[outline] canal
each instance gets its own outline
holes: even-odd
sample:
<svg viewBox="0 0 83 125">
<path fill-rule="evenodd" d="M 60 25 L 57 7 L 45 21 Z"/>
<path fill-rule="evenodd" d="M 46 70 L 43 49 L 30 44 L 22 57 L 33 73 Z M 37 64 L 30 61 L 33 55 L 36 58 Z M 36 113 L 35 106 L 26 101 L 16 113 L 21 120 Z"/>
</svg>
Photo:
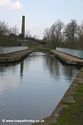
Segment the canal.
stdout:
<svg viewBox="0 0 83 125">
<path fill-rule="evenodd" d="M 73 56 L 78 57 L 82 59 L 83 59 L 83 50 L 72 49 L 66 48 L 56 48 L 56 50 L 63 52 L 64 52 Z"/>
<path fill-rule="evenodd" d="M 69 87 L 75 77 L 79 71 L 79 69 L 72 66 L 67 66 L 62 64 L 53 56 L 38 52 L 35 52 L 31 54 L 30 53 L 29 57 L 24 60 L 18 64 L 12 65 L 5 65 L 7 66 L 0 65 L 0 125 L 3 125 L 2 120 L 2 119 L 11 120 L 22 120 L 26 119 L 26 120 L 30 119 L 34 120 L 38 120 L 48 116 L 51 115 L 51 114 L 63 96 L 65 92 Z M 16 125 L 18 124 L 16 123 L 10 123 L 10 125 Z M 30 123 L 22 123 L 22 125 L 26 125 Z M 5 123 L 8 125 L 9 125 L 9 123 Z"/>
<path fill-rule="evenodd" d="M 26 46 L 14 46 L 16 47 L 13 46 L 11 47 L 0 47 L 0 54 L 4 54 L 14 52 L 24 50 L 29 48 Z"/>
</svg>

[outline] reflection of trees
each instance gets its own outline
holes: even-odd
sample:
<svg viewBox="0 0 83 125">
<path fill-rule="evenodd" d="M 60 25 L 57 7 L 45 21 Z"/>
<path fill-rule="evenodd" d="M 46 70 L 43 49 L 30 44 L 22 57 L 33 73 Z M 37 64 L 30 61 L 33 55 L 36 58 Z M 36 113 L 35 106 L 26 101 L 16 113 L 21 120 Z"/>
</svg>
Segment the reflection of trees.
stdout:
<svg viewBox="0 0 83 125">
<path fill-rule="evenodd" d="M 45 68 L 49 69 L 49 70 L 52 76 L 53 75 L 55 77 L 60 78 L 60 75 L 63 74 L 69 79 L 73 78 L 78 70 L 76 67 L 72 66 L 65 65 L 59 62 L 58 59 L 54 58 L 56 57 L 52 57 L 48 55 L 46 57 L 45 55 L 44 62 Z"/>
<path fill-rule="evenodd" d="M 25 59 L 25 65 L 30 63 L 31 62 L 36 61 L 34 60 L 38 60 L 38 56 L 40 60 L 40 57 L 45 57 L 43 56 L 47 57 L 45 55 L 47 54 L 40 52 L 34 52 L 32 53 L 28 56 L 29 57 Z"/>
<path fill-rule="evenodd" d="M 59 77 L 60 73 L 59 70 L 60 68 L 60 64 L 58 60 L 54 57 L 48 56 L 49 55 L 45 56 L 44 60 L 45 62 L 44 61 L 45 67 L 46 68 L 48 68 L 51 74 L 51 75 L 55 75 L 55 76 Z"/>
<path fill-rule="evenodd" d="M 5 71 L 10 70 L 14 73 L 16 72 L 16 69 L 17 65 L 20 65 L 20 75 L 22 78 L 23 74 L 24 62 L 22 60 L 19 64 L 19 61 L 18 63 L 8 64 L 0 65 L 0 75 L 3 76 Z"/>
<path fill-rule="evenodd" d="M 14 73 L 15 71 L 15 67 L 17 64 L 18 63 L 14 64 L 0 64 L 0 75 L 3 76 L 5 71 L 13 69 L 12 70 Z M 12 67 L 12 68 L 11 69 L 11 67 Z"/>
<path fill-rule="evenodd" d="M 20 64 L 20 76 L 23 77 L 23 71 L 24 67 L 24 63 L 23 60 Z"/>
<path fill-rule="evenodd" d="M 65 75 L 66 78 L 70 79 L 74 77 L 77 71 L 78 71 L 75 67 L 71 66 L 64 65 L 58 61 L 59 60 L 54 57 L 54 56 L 43 54 L 45 53 L 41 53 L 37 52 L 38 53 L 34 53 L 30 55 L 28 55 L 30 56 L 23 61 L 19 63 L 20 67 L 20 75 L 21 79 L 23 77 L 24 63 L 27 70 L 28 69 L 29 71 L 29 65 L 30 63 L 36 61 L 34 60 L 38 60 L 38 62 L 40 58 L 42 59 L 43 57 L 43 61 L 44 65 L 43 63 L 44 69 L 45 69 L 49 71 L 51 75 L 55 78 L 59 78 L 62 76 L 60 75 Z M 11 70 L 13 73 L 13 75 L 16 71 L 17 64 L 12 64 L 14 65 L 6 65 L 4 66 L 0 65 L 0 76 L 3 76 L 5 71 L 7 70 Z M 37 65 L 36 66 L 37 68 Z"/>
<path fill-rule="evenodd" d="M 10 70 L 14 73 L 15 73 L 17 68 L 16 69 L 17 65 L 20 65 L 20 76 L 23 77 L 24 64 L 24 61 L 22 61 L 19 63 L 8 64 L 0 65 L 0 75 L 3 76 L 5 71 Z"/>
<path fill-rule="evenodd" d="M 66 66 L 62 65 L 62 70 L 64 74 L 65 75 L 70 79 L 74 77 L 76 73 L 77 72 L 78 72 L 80 68 L 77 68 L 73 66 L 69 66 L 65 65 Z"/>
</svg>

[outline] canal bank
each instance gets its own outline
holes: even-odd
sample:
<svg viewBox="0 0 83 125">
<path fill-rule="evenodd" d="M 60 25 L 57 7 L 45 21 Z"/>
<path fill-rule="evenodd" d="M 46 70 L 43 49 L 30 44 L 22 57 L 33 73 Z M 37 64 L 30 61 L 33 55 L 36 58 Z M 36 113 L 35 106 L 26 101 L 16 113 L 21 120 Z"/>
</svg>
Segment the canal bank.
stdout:
<svg viewBox="0 0 83 125">
<path fill-rule="evenodd" d="M 51 54 L 55 56 L 59 61 L 63 63 L 71 66 L 75 66 L 82 67 L 83 65 L 83 58 L 78 57 L 80 56 L 75 56 L 64 52 L 57 50 L 53 50 L 47 49 L 43 48 L 45 49 L 41 48 L 39 49 L 35 49 L 36 52 L 42 52 Z"/>
<path fill-rule="evenodd" d="M 80 72 L 73 81 L 71 85 L 64 95 L 63 97 L 53 112 L 50 117 L 44 119 L 44 123 L 38 123 L 33 125 L 83 125 L 83 67 L 80 71 Z"/>
<path fill-rule="evenodd" d="M 79 57 L 73 56 L 69 54 L 56 50 L 52 50 L 43 48 L 36 48 L 30 49 L 31 48 L 23 50 L 13 52 L 0 54 L 0 63 L 12 63 L 17 62 L 23 59 L 33 52 L 41 52 L 48 53 L 54 55 L 57 59 L 66 64 L 76 66 L 83 66 L 83 59 L 82 59 Z"/>
<path fill-rule="evenodd" d="M 51 50 L 51 53 L 54 55 L 62 62 L 69 65 L 79 66 L 83 66 L 83 59 L 82 59 L 79 57 L 73 56 L 69 54 L 56 50 Z"/>
<path fill-rule="evenodd" d="M 28 55 L 31 54 L 32 52 L 44 52 L 44 53 L 49 53 L 50 55 L 51 51 L 49 49 L 41 49 L 41 48 L 27 48 L 27 49 L 22 48 L 25 50 L 21 50 L 19 49 L 19 50 L 14 50 L 12 51 L 12 49 L 13 47 L 9 48 L 9 50 L 7 49 L 7 51 L 9 51 L 9 52 L 0 52 L 0 62 L 2 64 L 10 63 L 11 64 L 12 63 L 18 62 L 24 59 L 24 58 L 26 58 Z M 21 48 L 21 47 L 20 47 Z M 26 47 L 25 47 L 26 48 Z M 3 49 L 4 49 L 4 48 Z M 10 50 L 11 49 L 11 50 Z"/>
<path fill-rule="evenodd" d="M 1 64 L 6 63 L 12 63 L 17 62 L 22 60 L 26 57 L 35 50 L 33 49 L 24 49 L 26 50 L 22 50 L 9 53 L 1 54 L 0 55 L 0 63 L 3 63 Z"/>
</svg>

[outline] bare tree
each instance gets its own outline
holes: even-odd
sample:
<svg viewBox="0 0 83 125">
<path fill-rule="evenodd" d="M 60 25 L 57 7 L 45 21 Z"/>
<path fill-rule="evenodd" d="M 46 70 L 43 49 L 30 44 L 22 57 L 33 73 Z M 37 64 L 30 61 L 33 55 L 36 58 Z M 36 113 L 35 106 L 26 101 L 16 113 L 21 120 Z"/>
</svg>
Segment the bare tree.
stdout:
<svg viewBox="0 0 83 125">
<path fill-rule="evenodd" d="M 59 46 L 59 45 L 62 41 L 62 31 L 64 24 L 60 21 L 58 21 L 52 25 L 50 29 L 46 29 L 45 32 L 44 36 L 44 40 L 47 40 L 48 44 L 49 42 L 50 47 L 54 48 L 53 49 L 57 47 L 55 46 Z"/>
<path fill-rule="evenodd" d="M 66 25 L 64 32 L 65 40 L 70 46 L 74 45 L 75 40 L 76 42 L 77 34 L 78 26 L 76 20 L 71 20 L 71 22 Z"/>
<path fill-rule="evenodd" d="M 8 35 L 9 33 L 9 31 L 8 24 L 7 24 L 3 21 L 2 23 L 0 20 L 0 36 Z"/>
<path fill-rule="evenodd" d="M 78 46 L 79 48 L 83 48 L 83 22 L 82 24 L 78 26 Z"/>
<path fill-rule="evenodd" d="M 62 41 L 62 32 L 64 25 L 61 21 L 57 21 L 52 27 L 53 31 L 53 35 L 56 41 L 55 40 L 57 47 Z"/>
<path fill-rule="evenodd" d="M 14 25 L 14 26 L 10 28 L 9 33 L 10 31 L 10 35 L 14 35 L 14 36 L 18 34 L 18 30 L 16 25 Z"/>
</svg>

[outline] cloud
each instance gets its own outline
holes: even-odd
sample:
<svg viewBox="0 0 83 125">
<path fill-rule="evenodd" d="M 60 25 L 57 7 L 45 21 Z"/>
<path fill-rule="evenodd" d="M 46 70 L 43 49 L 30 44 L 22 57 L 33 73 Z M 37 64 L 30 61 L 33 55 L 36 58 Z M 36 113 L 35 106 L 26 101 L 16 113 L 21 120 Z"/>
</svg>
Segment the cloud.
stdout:
<svg viewBox="0 0 83 125">
<path fill-rule="evenodd" d="M 16 0 L 16 1 L 12 3 L 11 1 L 10 6 L 13 10 L 18 10 L 22 9 L 22 5 L 19 0 Z"/>
<path fill-rule="evenodd" d="M 21 0 L 14 0 L 16 1 L 8 0 L 0 0 L 0 6 L 3 7 L 13 10 L 17 11 L 22 9 L 23 6 L 22 5 L 20 1 Z"/>
<path fill-rule="evenodd" d="M 9 0 L 0 0 L 0 6 L 5 6 L 8 2 L 9 4 Z"/>
</svg>

